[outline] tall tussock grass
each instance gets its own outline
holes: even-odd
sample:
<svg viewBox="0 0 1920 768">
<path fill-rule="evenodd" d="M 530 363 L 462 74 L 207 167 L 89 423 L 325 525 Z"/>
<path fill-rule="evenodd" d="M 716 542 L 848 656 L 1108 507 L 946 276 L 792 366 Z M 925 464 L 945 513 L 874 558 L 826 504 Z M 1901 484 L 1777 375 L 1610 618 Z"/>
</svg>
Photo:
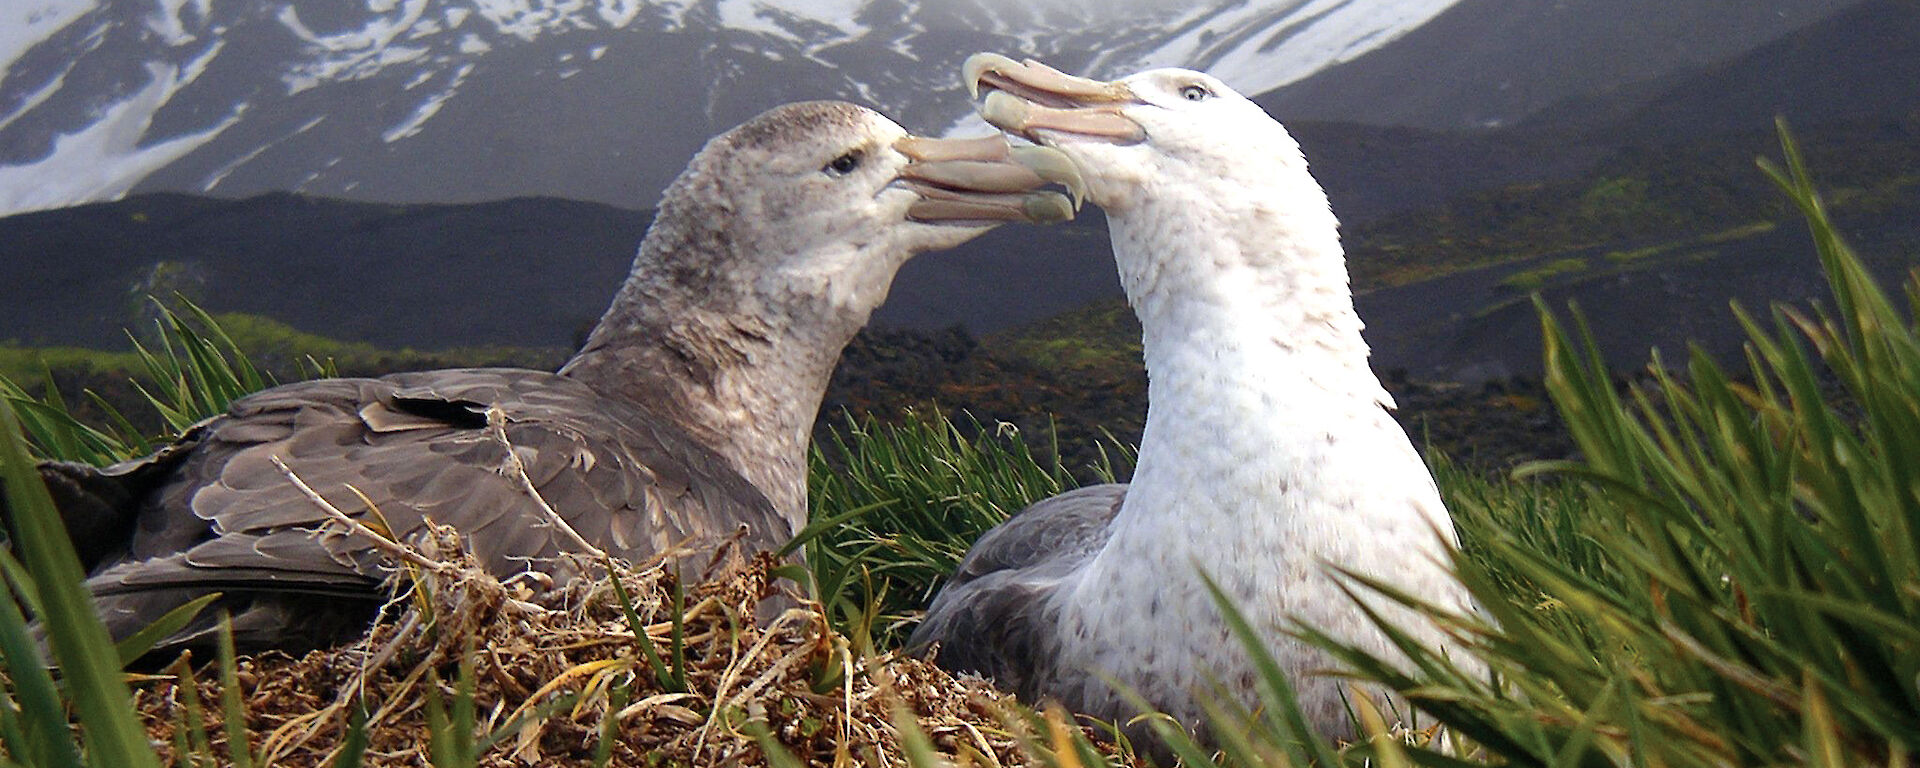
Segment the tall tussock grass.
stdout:
<svg viewBox="0 0 1920 768">
<path fill-rule="evenodd" d="M 1486 615 L 1442 619 L 1479 640 L 1496 684 L 1448 673 L 1431 655 L 1415 653 L 1420 671 L 1406 675 L 1350 649 L 1340 649 L 1366 676 L 1390 681 L 1493 762 L 1542 766 L 1907 765 L 1920 737 L 1920 374 L 1920 343 L 1912 307 L 1920 295 L 1920 277 L 1907 280 L 1904 310 L 1876 284 L 1833 227 L 1793 141 L 1782 128 L 1785 166 L 1761 163 L 1806 221 L 1831 290 L 1831 306 L 1806 310 L 1778 304 L 1763 316 L 1734 308 L 1750 339 L 1745 365 L 1734 375 L 1696 349 L 1676 371 L 1655 358 L 1647 383 L 1622 390 L 1607 370 L 1578 318 L 1569 324 L 1541 302 L 1548 390 L 1576 440 L 1581 459 L 1524 466 L 1521 478 L 1571 485 L 1520 493 L 1452 492 L 1449 499 L 1472 551 L 1456 563 Z M 1452 764 L 1443 754 L 1416 749 L 1411 758 L 1427 766 Z"/>
<path fill-rule="evenodd" d="M 51 383 L 40 397 L 0 375 L 0 398 L 12 404 L 38 456 L 101 465 L 145 455 L 198 421 L 223 411 L 232 400 L 276 384 L 273 377 L 258 367 L 210 314 L 183 297 L 175 297 L 175 307 L 154 299 L 156 317 L 152 342 L 128 333 L 141 367 L 133 385 L 153 412 L 144 422 L 159 423 L 162 434 L 154 435 L 136 425 L 135 420 L 93 392 L 82 393 L 107 422 L 100 427 L 83 422 Z M 300 362 L 299 373 L 311 377 L 336 375 L 332 362 L 307 358 Z"/>
<path fill-rule="evenodd" d="M 1358 678 L 1391 686 L 1422 711 L 1410 724 L 1391 727 L 1395 714 L 1356 709 L 1362 740 L 1336 745 L 1308 730 L 1277 665 L 1267 664 L 1263 700 L 1250 711 L 1221 701 L 1205 748 L 1169 725 L 1161 734 L 1186 765 L 1902 766 L 1920 741 L 1920 340 L 1914 313 L 1920 279 L 1891 296 L 1873 281 L 1835 231 L 1795 146 L 1782 130 L 1784 163 L 1762 165 L 1806 222 L 1832 297 L 1816 310 L 1779 305 L 1759 314 L 1734 308 L 1750 337 L 1746 359 L 1731 370 L 1695 351 L 1672 367 L 1659 359 L 1630 387 L 1605 368 L 1579 320 L 1540 303 L 1549 391 L 1580 449 L 1577 460 L 1528 465 L 1512 477 L 1490 479 L 1435 457 L 1433 465 L 1464 542 L 1454 564 L 1481 608 L 1467 617 L 1415 606 L 1474 644 L 1491 673 L 1477 677 L 1409 643 L 1407 662 L 1376 659 L 1305 629 L 1303 635 L 1345 659 Z M 1113 473 L 1100 467 L 1079 479 L 1014 435 L 927 414 L 895 425 L 854 419 L 813 456 L 813 522 L 789 547 L 806 551 L 806 567 L 783 570 L 807 584 L 856 657 L 883 660 L 976 536 L 1031 501 Z M 7 667 L 0 705 L 0 759 L 16 765 L 150 765 L 156 762 L 131 708 L 117 658 L 87 606 L 76 563 L 31 466 L 38 457 L 107 462 L 145 452 L 154 442 L 121 424 L 98 429 L 81 424 L 55 397 L 38 399 L 16 389 L 0 393 L 0 468 L 17 525 L 13 556 L 0 557 L 12 599 L 0 608 L 0 655 Z M 200 329 L 156 348 L 149 394 L 170 427 L 188 425 L 265 380 L 247 380 L 244 359 L 191 311 L 170 321 Z M 1016 733 L 1037 762 L 1059 766 L 1113 764 L 1112 749 L 1094 750 L 1068 714 L 1019 712 L 982 732 Z M 894 717 L 908 765 L 933 766 L 951 759 L 950 733 L 929 731 L 904 711 Z M 472 764 L 473 746 L 448 740 L 433 751 L 444 764 Z M 449 705 L 439 727 L 470 734 L 473 712 Z M 802 764 L 753 724 L 771 765 Z M 54 660 L 42 659 L 25 621 L 42 616 Z M 1235 627 L 1256 658 L 1265 655 L 1256 627 Z M 1352 590 L 1396 593 L 1356 578 Z"/>
<path fill-rule="evenodd" d="M 939 412 L 906 414 L 897 424 L 844 414 L 844 426 L 812 452 L 809 481 L 812 521 L 788 548 L 804 548 L 814 590 L 855 645 L 869 651 L 895 647 L 904 641 L 912 621 L 979 536 L 1032 502 L 1078 487 L 1079 479 L 1058 460 L 1058 451 L 1034 452 L 1010 423 L 987 429 L 969 416 L 958 423 Z M 1080 473 L 1099 482 L 1112 482 L 1116 473 L 1111 456 L 1127 461 L 1130 452 L 1117 445 L 1101 451 L 1102 462 Z"/>
</svg>

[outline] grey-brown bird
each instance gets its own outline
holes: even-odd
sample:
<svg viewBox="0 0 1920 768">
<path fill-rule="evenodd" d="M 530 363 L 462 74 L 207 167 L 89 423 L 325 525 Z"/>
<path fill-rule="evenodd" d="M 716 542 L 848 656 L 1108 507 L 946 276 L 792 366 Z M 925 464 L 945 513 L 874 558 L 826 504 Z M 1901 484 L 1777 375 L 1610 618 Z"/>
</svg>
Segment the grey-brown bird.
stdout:
<svg viewBox="0 0 1920 768">
<path fill-rule="evenodd" d="M 1054 221 L 1072 216 L 1068 199 L 1044 188 L 1051 180 L 1072 182 L 1071 165 L 1051 149 L 1010 149 L 1001 137 L 952 142 L 917 138 L 874 111 L 839 102 L 807 102 L 772 109 L 709 141 L 668 189 L 626 281 L 582 348 L 557 373 L 514 369 L 452 369 L 286 384 L 243 398 L 154 455 L 105 468 L 51 462 L 42 468 L 90 575 L 87 583 L 114 638 L 124 638 L 191 598 L 219 591 L 242 648 L 315 646 L 357 635 L 386 593 L 382 584 L 399 566 L 370 539 L 336 520 L 293 481 L 294 475 L 346 516 L 388 527 L 400 542 L 421 536 L 429 520 L 456 529 L 465 546 L 493 576 L 561 583 L 580 574 L 571 553 L 596 550 L 637 562 L 679 545 L 703 555 L 735 538 L 747 552 L 781 547 L 806 521 L 806 445 L 829 376 L 843 348 L 883 301 L 896 270 L 916 253 L 956 246 L 1007 220 Z M 211 625 L 207 617 L 170 638 L 165 647 L 203 643 Z"/>
</svg>

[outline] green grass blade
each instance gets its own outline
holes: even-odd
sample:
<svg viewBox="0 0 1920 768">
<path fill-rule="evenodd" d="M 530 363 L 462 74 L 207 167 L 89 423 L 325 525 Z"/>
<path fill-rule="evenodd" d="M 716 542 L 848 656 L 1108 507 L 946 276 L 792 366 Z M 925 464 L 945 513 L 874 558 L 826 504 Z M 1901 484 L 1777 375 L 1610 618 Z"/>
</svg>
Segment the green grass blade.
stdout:
<svg viewBox="0 0 1920 768">
<path fill-rule="evenodd" d="M 131 692 L 119 675 L 120 666 L 110 637 L 98 618 L 82 585 L 84 574 L 49 494 L 40 480 L 22 438 L 12 405 L 0 400 L 0 476 L 19 536 L 14 545 L 39 590 L 45 612 L 41 618 L 82 725 L 89 758 L 101 764 L 136 768 L 159 765 L 131 708 Z"/>
<path fill-rule="evenodd" d="M 744 730 L 760 747 L 770 768 L 805 768 L 804 764 L 775 738 L 765 722 L 757 720 L 747 723 Z"/>
<path fill-rule="evenodd" d="M 687 691 L 685 632 L 685 612 L 687 608 L 685 601 L 684 586 L 680 578 L 676 574 L 671 595 L 670 626 L 670 658 L 669 663 L 670 677 L 667 683 L 667 690 L 678 692 Z"/>
<path fill-rule="evenodd" d="M 594 748 L 592 763 L 596 768 L 606 768 L 611 761 L 614 742 L 619 737 L 620 727 L 618 714 L 630 702 L 632 678 L 613 686 L 609 692 L 605 713 Z"/>
<path fill-rule="evenodd" d="M 370 745 L 367 723 L 368 714 L 363 703 L 356 701 L 350 712 L 347 726 L 338 752 L 330 768 L 359 768 L 365 761 L 367 751 Z"/>
<path fill-rule="evenodd" d="M 942 768 L 945 763 L 935 750 L 930 739 L 912 715 L 904 709 L 895 709 L 892 719 L 896 732 L 900 735 L 902 750 L 910 768 Z"/>
<path fill-rule="evenodd" d="M 9 549 L 0 549 L 0 574 L 3 574 L 15 598 L 30 616 L 40 616 L 45 612 L 41 605 L 38 590 L 32 577 Z M 14 531 L 8 531 L 10 537 L 18 534 Z"/>
<path fill-rule="evenodd" d="M 617 599 L 623 611 L 623 615 L 635 637 L 635 643 L 641 650 L 643 657 L 656 681 L 665 692 L 682 693 L 685 689 L 672 687 L 674 679 L 673 673 L 646 632 L 646 625 L 639 616 L 613 562 L 609 559 L 603 562 Z"/>
<path fill-rule="evenodd" d="M 430 687 L 425 693 L 425 706 L 429 732 L 429 761 L 434 768 L 465 768 L 465 764 L 460 761 L 460 748 L 454 726 L 449 720 L 440 690 L 441 684 L 437 673 L 430 672 L 428 676 Z"/>
<path fill-rule="evenodd" d="M 167 668 L 175 679 L 176 693 L 181 708 L 173 724 L 173 745 L 179 761 L 184 761 L 191 765 L 199 765 L 202 761 L 210 765 L 218 765 L 218 757 L 214 754 L 207 731 L 199 686 L 195 677 L 190 654 L 182 654 Z"/>
<path fill-rule="evenodd" d="M 80 756 L 67 721 L 66 709 L 40 650 L 29 633 L 27 620 L 14 600 L 0 600 L 0 658 L 4 658 L 6 677 L 18 701 L 17 715 L 7 706 L 7 752 L 31 765 L 64 768 L 81 766 Z M 16 594 L 22 589 L 21 581 L 10 579 Z"/>
<path fill-rule="evenodd" d="M 233 639 L 231 618 L 223 612 L 220 617 L 217 639 L 220 676 L 223 725 L 227 737 L 230 764 L 236 768 L 251 768 L 253 764 L 249 733 L 237 675 L 238 665 Z"/>
<path fill-rule="evenodd" d="M 1301 749 L 1304 757 L 1325 766 L 1339 764 L 1334 751 L 1307 721 L 1291 682 L 1257 631 L 1249 624 L 1230 598 L 1202 568 L 1200 575 L 1212 601 L 1235 638 L 1254 666 L 1262 685 L 1261 698 L 1263 706 L 1278 716 L 1285 730 L 1279 743 L 1292 743 Z M 1221 727 L 1232 728 L 1230 723 Z"/>
<path fill-rule="evenodd" d="M 457 748 L 455 764 L 459 768 L 469 768 L 478 764 L 478 748 L 474 734 L 478 727 L 478 719 L 475 698 L 476 674 L 476 663 L 473 638 L 469 637 L 459 664 L 455 695 L 450 713 L 450 719 L 454 732 L 454 742 Z"/>
<path fill-rule="evenodd" d="M 116 643 L 116 655 L 123 667 L 152 651 L 156 644 L 183 628 L 207 606 L 220 597 L 222 593 L 211 593 L 188 602 L 171 610 L 149 625 Z"/>
</svg>

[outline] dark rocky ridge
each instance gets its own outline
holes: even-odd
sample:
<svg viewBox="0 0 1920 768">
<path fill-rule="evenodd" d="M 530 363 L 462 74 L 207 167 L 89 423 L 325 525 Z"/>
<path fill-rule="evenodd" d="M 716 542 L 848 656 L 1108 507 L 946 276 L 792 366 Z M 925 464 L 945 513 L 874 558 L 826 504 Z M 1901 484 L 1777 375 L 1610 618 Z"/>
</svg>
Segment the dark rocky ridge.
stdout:
<svg viewBox="0 0 1920 768">
<path fill-rule="evenodd" d="M 1008 337 L 981 342 L 957 327 L 944 330 L 868 329 L 855 338 L 834 373 L 814 429 L 817 441 L 846 426 L 848 417 L 894 422 L 920 414 L 943 413 L 964 429 L 1012 424 L 1041 456 L 1056 446 L 1064 466 L 1083 479 L 1093 476 L 1084 470 L 1100 462 L 1102 447 L 1138 445 L 1146 411 L 1146 377 L 1137 357 L 1060 366 L 1024 355 Z M 1488 470 L 1509 468 L 1527 460 L 1561 458 L 1571 454 L 1570 443 L 1538 383 L 1522 378 L 1472 385 L 1412 381 L 1393 373 L 1385 381 L 1400 407 L 1396 415 L 1417 445 L 1437 447 L 1464 464 Z M 79 392 L 93 392 L 150 434 L 162 431 L 162 423 L 124 373 L 58 369 L 51 380 L 84 423 L 106 423 L 106 413 Z M 495 355 L 417 353 L 385 359 L 374 358 L 340 367 L 341 376 L 372 376 L 400 370 L 472 366 L 553 368 L 565 355 L 560 350 L 507 350 Z M 250 350 L 249 357 L 283 382 L 297 379 L 301 372 L 292 357 Z"/>
<path fill-rule="evenodd" d="M 1076 473 L 1099 462 L 1101 445 L 1137 446 L 1146 413 L 1146 375 L 1137 358 L 1118 354 L 1095 362 L 1061 365 L 1024 356 L 1009 337 L 979 342 L 957 328 L 939 332 L 884 330 L 863 332 L 848 349 L 836 371 L 816 431 L 816 438 L 845 423 L 844 414 L 872 414 L 883 419 L 900 419 L 909 408 L 923 413 L 937 409 L 952 417 L 963 413 L 989 428 L 1001 422 L 1013 424 L 1035 449 L 1046 449 L 1050 440 L 1057 446 L 1065 466 Z M 1395 414 L 1418 446 L 1438 448 L 1463 464 L 1488 470 L 1509 468 L 1529 460 L 1565 458 L 1572 454 L 1571 442 L 1537 380 L 1518 378 L 1471 385 L 1411 381 L 1397 374 L 1384 380 L 1399 406 Z"/>
</svg>

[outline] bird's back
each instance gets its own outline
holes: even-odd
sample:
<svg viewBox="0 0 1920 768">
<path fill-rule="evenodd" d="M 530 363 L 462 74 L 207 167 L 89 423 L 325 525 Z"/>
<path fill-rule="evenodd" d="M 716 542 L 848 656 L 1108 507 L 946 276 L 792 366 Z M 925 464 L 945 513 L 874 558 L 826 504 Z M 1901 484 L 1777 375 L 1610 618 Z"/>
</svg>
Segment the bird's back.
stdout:
<svg viewBox="0 0 1920 768">
<path fill-rule="evenodd" d="M 555 374 L 514 369 L 455 369 L 398 374 L 376 379 L 331 379 L 281 386 L 235 401 L 227 413 L 196 426 L 174 446 L 154 456 L 93 472 L 69 465 L 42 472 L 67 476 L 61 505 L 73 533 L 93 536 L 89 583 L 116 638 L 126 636 L 191 598 L 216 590 L 258 646 L 300 640 L 314 621 L 349 632 L 365 626 L 332 614 L 366 615 L 384 594 L 381 584 L 399 565 L 364 534 L 349 531 L 294 482 L 295 477 L 341 512 L 405 543 L 419 539 L 429 521 L 453 528 L 482 567 L 503 580 L 532 572 L 536 580 L 565 582 L 581 570 L 565 553 L 582 551 L 540 506 L 549 506 L 582 538 L 618 558 L 641 562 L 681 544 L 706 551 L 735 536 L 746 551 L 779 547 L 792 535 L 789 523 L 720 457 L 659 414 Z M 508 445 L 524 470 L 508 462 Z"/>
</svg>

